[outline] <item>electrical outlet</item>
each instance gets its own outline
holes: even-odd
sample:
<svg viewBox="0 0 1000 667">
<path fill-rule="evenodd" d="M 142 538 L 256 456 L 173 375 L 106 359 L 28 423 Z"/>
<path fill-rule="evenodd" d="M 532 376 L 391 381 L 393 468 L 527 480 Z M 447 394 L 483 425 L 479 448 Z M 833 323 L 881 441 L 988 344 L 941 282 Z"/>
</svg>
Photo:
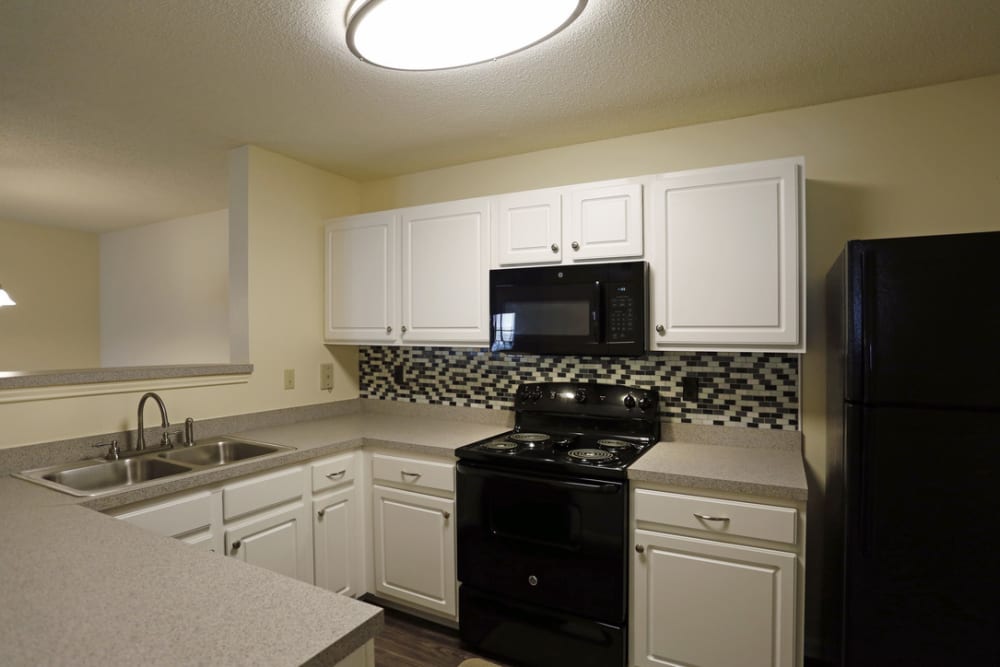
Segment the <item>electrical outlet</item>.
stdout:
<svg viewBox="0 0 1000 667">
<path fill-rule="evenodd" d="M 405 375 L 404 366 L 401 364 L 395 364 L 393 371 L 393 377 L 396 384 L 404 387 L 407 383 Z"/>
<path fill-rule="evenodd" d="M 332 390 L 334 386 L 334 378 L 333 363 L 325 363 L 320 365 L 320 390 Z"/>
<path fill-rule="evenodd" d="M 295 369 L 284 369 L 284 390 L 290 390 L 295 388 Z"/>
<path fill-rule="evenodd" d="M 685 376 L 682 380 L 682 397 L 684 401 L 697 402 L 700 388 L 700 382 L 698 376 Z"/>
</svg>

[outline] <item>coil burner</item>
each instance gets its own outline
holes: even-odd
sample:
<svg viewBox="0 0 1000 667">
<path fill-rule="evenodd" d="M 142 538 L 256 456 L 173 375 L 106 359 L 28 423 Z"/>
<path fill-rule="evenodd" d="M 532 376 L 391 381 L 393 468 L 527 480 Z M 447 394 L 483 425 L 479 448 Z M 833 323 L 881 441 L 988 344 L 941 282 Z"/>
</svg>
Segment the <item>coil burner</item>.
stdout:
<svg viewBox="0 0 1000 667">
<path fill-rule="evenodd" d="M 488 450 L 502 452 L 507 452 L 512 451 L 518 448 L 518 443 L 507 440 L 495 440 L 482 444 L 481 447 Z"/>
<path fill-rule="evenodd" d="M 615 458 L 610 452 L 600 449 L 586 448 L 588 449 L 577 449 L 567 452 L 567 456 L 578 461 L 599 463 L 609 461 Z"/>
<path fill-rule="evenodd" d="M 596 444 L 601 447 L 608 450 L 617 452 L 632 448 L 633 446 L 631 443 L 617 439 L 599 439 Z"/>
<path fill-rule="evenodd" d="M 536 433 L 524 432 L 522 433 L 514 433 L 507 437 L 515 442 L 524 443 L 533 446 L 547 442 L 551 439 L 549 435 L 542 433 Z"/>
</svg>

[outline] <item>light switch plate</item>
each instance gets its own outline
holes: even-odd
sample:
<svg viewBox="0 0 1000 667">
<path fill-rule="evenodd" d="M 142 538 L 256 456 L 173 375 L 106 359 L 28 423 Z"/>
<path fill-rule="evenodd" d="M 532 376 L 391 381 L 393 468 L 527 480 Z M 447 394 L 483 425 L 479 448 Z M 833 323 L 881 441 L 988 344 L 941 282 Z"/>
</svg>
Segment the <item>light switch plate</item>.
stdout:
<svg viewBox="0 0 1000 667">
<path fill-rule="evenodd" d="M 320 390 L 332 390 L 334 386 L 334 380 L 333 363 L 325 363 L 320 365 Z"/>
<path fill-rule="evenodd" d="M 284 369 L 284 390 L 290 390 L 295 388 L 295 369 Z"/>
</svg>

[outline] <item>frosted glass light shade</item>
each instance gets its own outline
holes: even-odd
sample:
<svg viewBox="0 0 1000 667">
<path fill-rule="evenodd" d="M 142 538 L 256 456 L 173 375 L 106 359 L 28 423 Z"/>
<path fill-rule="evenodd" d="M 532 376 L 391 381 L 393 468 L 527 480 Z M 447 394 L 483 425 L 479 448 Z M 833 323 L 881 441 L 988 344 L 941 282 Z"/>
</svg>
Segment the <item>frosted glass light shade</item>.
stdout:
<svg viewBox="0 0 1000 667">
<path fill-rule="evenodd" d="M 17 304 L 0 285 L 0 307 L 7 306 L 13 306 Z"/>
<path fill-rule="evenodd" d="M 384 68 L 407 70 L 432 70 L 459 67 L 491 60 L 524 49 L 550 37 L 571 23 L 584 9 L 587 0 L 357 0 L 351 7 L 348 19 L 347 40 L 349 48 L 361 59 Z"/>
</svg>

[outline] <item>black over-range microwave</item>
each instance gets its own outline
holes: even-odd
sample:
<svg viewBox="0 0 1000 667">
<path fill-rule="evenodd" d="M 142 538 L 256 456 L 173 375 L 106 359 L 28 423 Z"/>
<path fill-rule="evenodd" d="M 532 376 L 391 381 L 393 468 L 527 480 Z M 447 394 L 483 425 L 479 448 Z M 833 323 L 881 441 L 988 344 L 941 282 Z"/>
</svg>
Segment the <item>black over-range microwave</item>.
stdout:
<svg viewBox="0 0 1000 667">
<path fill-rule="evenodd" d="M 647 323 L 647 264 L 643 261 L 617 263 L 502 269 L 490 270 L 491 351 L 501 351 L 558 354 L 635 356 L 644 353 Z"/>
</svg>

